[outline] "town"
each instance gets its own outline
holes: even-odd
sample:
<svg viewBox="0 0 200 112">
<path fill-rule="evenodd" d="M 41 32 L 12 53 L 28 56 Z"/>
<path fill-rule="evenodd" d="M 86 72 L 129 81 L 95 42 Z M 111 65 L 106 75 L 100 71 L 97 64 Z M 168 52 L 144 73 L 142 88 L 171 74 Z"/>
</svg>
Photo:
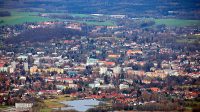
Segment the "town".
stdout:
<svg viewBox="0 0 200 112">
<path fill-rule="evenodd" d="M 187 110 L 187 107 L 191 106 L 199 109 L 199 105 L 191 102 L 199 102 L 200 88 L 200 45 L 199 40 L 200 30 L 200 26 L 182 27 L 171 27 L 164 25 L 153 26 L 155 21 L 145 21 L 132 18 L 122 15 L 111 15 L 111 19 L 117 21 L 118 24 L 114 26 L 88 25 L 83 23 L 73 22 L 51 22 L 53 21 L 34 23 L 26 23 L 22 25 L 14 26 L 7 26 L 1 27 L 2 36 L 4 37 L 0 49 L 0 105 L 7 107 L 12 107 L 19 103 L 31 103 L 31 110 L 38 111 L 47 108 L 53 111 L 61 111 L 64 106 L 59 104 L 55 99 L 62 97 L 69 99 L 97 99 L 104 103 L 87 111 L 95 111 L 99 110 L 106 111 L 134 110 L 143 111 L 172 111 L 176 110 L 181 111 Z M 5 111 L 21 111 L 20 108 L 5 108 Z M 48 101 L 55 100 L 53 105 L 48 105 Z M 43 37 L 44 34 L 49 37 Z M 63 33 L 58 32 L 63 31 Z"/>
</svg>

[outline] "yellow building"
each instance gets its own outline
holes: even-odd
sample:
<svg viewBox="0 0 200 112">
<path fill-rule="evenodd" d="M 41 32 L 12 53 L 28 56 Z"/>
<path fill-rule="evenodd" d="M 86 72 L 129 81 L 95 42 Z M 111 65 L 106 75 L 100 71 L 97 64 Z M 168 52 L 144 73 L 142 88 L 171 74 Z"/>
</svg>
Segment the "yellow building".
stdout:
<svg viewBox="0 0 200 112">
<path fill-rule="evenodd" d="M 45 72 L 56 72 L 62 74 L 64 73 L 64 69 L 51 67 L 52 68 L 44 69 L 42 70 Z"/>
<path fill-rule="evenodd" d="M 37 66 L 32 66 L 34 67 L 30 67 L 30 74 L 36 73 L 38 69 Z"/>
</svg>

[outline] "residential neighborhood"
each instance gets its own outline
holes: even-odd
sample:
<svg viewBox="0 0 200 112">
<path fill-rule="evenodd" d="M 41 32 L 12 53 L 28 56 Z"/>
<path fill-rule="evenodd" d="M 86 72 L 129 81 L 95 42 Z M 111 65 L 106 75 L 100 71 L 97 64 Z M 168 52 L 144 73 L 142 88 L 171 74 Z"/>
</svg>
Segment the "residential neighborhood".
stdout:
<svg viewBox="0 0 200 112">
<path fill-rule="evenodd" d="M 182 33 L 186 35 L 198 34 L 195 28 L 189 28 L 185 30 L 174 28 L 163 27 L 164 30 L 153 29 L 151 32 L 144 29 L 136 29 L 122 30 L 127 27 L 124 25 L 110 29 L 110 27 L 102 26 L 103 27 L 95 26 L 92 28 L 89 36 L 81 36 L 78 38 L 63 38 L 59 40 L 54 40 L 54 39 L 43 42 L 37 42 L 31 43 L 27 41 L 19 43 L 13 43 L 9 45 L 7 50 L 1 50 L 0 65 L 0 76 L 1 80 L 0 84 L 1 98 L 0 103 L 3 105 L 12 105 L 23 102 L 34 103 L 34 98 L 42 98 L 46 96 L 66 94 L 77 98 L 96 99 L 106 99 L 112 106 L 116 108 L 123 105 L 123 108 L 136 108 L 136 105 L 155 105 L 155 108 L 161 108 L 167 111 L 175 109 L 181 110 L 185 108 L 181 102 L 199 97 L 199 83 L 200 69 L 199 60 L 200 56 L 199 49 L 193 51 L 187 52 L 180 48 L 172 47 L 168 47 L 167 43 L 162 43 L 164 40 L 157 41 L 157 38 L 166 38 L 170 35 L 174 37 Z M 28 25 L 27 27 L 31 29 L 38 27 L 56 27 L 54 26 L 64 23 L 51 23 L 45 22 L 34 25 Z M 65 28 L 69 29 L 82 30 L 85 24 L 70 23 L 65 25 Z M 136 41 L 132 41 L 130 37 L 121 38 L 117 35 L 124 34 L 132 36 L 135 35 Z M 104 36 L 108 31 L 113 34 L 109 36 Z M 159 107 L 157 103 L 165 105 L 165 107 Z M 137 107 L 142 109 L 149 108 L 144 106 L 145 107 Z M 100 31 L 104 29 L 103 33 Z"/>
<path fill-rule="evenodd" d="M 148 112 L 160 111 L 169 112 L 200 112 L 200 15 L 200 5 L 198 0 L 149 0 L 90 0 L 0 0 L 0 112 L 139 112 L 143 111 Z"/>
</svg>

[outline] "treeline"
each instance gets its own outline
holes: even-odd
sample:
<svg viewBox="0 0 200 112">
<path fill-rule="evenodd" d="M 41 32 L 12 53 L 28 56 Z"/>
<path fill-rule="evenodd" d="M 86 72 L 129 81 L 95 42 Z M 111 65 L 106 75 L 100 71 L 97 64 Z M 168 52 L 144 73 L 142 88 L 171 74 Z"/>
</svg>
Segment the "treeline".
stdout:
<svg viewBox="0 0 200 112">
<path fill-rule="evenodd" d="M 157 103 L 153 103 L 151 104 L 139 105 L 135 106 L 120 104 L 116 104 L 112 105 L 112 107 L 110 108 L 105 106 L 101 107 L 93 108 L 87 110 L 86 112 L 101 112 L 116 111 L 170 111 L 181 110 L 176 103 L 171 103 L 161 104 Z"/>
<path fill-rule="evenodd" d="M 74 19 L 74 17 L 67 14 L 48 14 L 47 17 L 55 19 Z M 42 16 L 41 13 L 40 16 Z"/>
<path fill-rule="evenodd" d="M 29 29 L 23 32 L 17 36 L 10 38 L 6 40 L 6 43 L 19 43 L 24 41 L 35 42 L 42 42 L 47 41 L 53 39 L 57 39 L 66 37 L 70 39 L 72 37 L 77 37 L 77 38 L 85 34 L 85 33 L 80 31 L 71 29 L 67 29 L 62 26 L 56 26 L 56 27 L 40 28 L 33 29 Z"/>
</svg>

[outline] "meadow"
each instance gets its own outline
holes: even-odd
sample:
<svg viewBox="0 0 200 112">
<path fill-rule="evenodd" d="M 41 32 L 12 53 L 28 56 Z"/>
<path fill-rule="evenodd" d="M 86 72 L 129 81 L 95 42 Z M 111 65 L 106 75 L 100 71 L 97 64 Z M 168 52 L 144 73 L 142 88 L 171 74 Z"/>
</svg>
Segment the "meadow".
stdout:
<svg viewBox="0 0 200 112">
<path fill-rule="evenodd" d="M 200 20 L 192 20 L 178 19 L 154 19 L 156 25 L 166 24 L 164 25 L 169 26 L 174 26 L 178 27 L 191 26 L 196 26 L 200 25 Z"/>
</svg>

